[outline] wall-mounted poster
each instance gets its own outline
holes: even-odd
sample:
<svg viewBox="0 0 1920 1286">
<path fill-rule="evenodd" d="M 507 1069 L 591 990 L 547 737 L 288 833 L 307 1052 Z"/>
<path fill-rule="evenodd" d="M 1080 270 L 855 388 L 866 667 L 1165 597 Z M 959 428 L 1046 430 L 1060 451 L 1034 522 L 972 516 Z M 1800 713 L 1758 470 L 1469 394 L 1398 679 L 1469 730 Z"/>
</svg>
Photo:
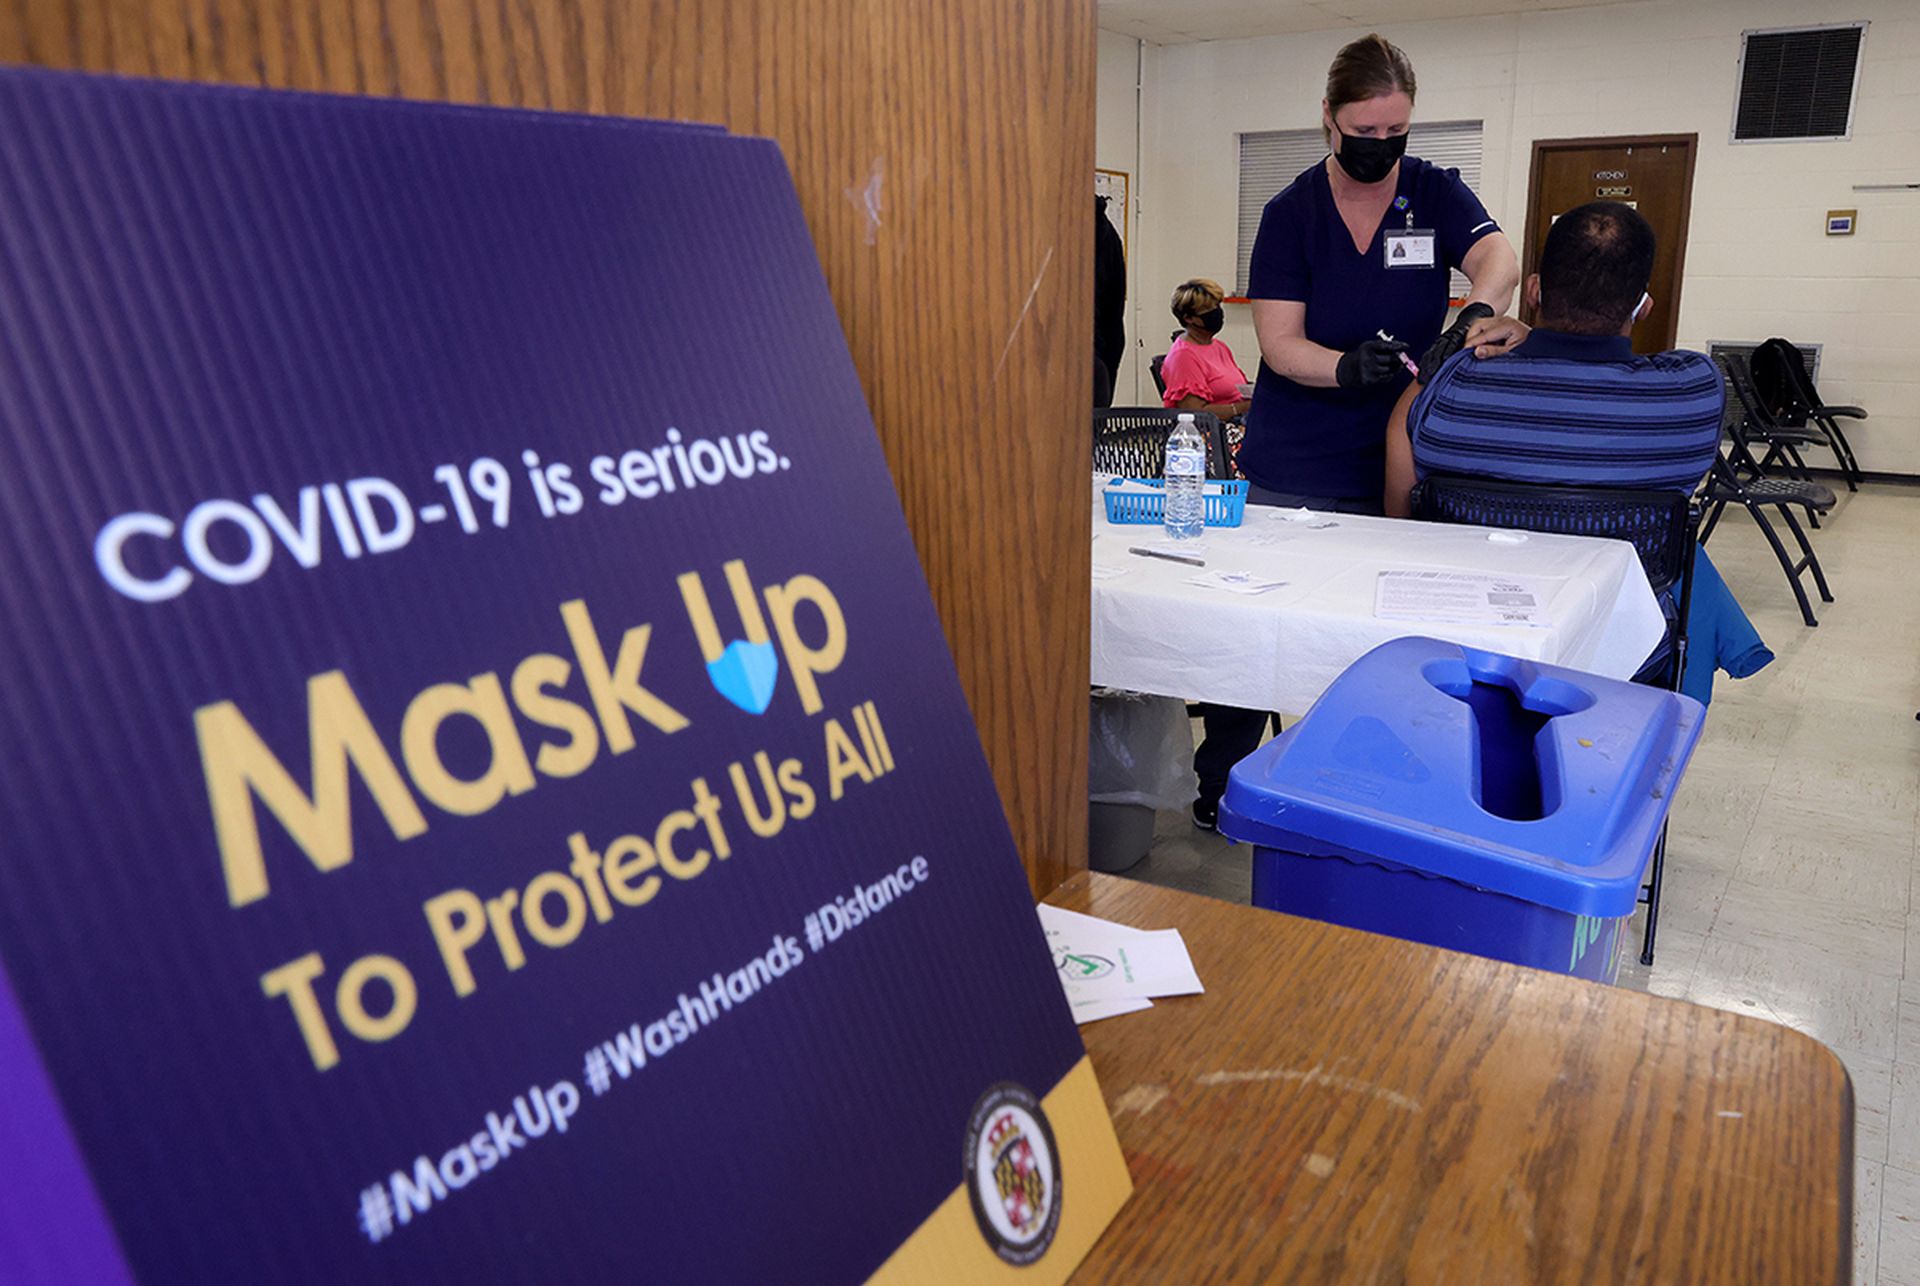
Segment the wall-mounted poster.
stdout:
<svg viewBox="0 0 1920 1286">
<path fill-rule="evenodd" d="M 709 128 L 12 71 L 0 72 L 0 648 L 0 1276 L 18 1281 L 856 1281 L 869 1277 L 1062 1280 L 1126 1196 L 1128 1176 L 1050 958 L 785 165 L 776 145 Z M 716 349 L 708 318 L 725 317 L 737 341 Z"/>
</svg>

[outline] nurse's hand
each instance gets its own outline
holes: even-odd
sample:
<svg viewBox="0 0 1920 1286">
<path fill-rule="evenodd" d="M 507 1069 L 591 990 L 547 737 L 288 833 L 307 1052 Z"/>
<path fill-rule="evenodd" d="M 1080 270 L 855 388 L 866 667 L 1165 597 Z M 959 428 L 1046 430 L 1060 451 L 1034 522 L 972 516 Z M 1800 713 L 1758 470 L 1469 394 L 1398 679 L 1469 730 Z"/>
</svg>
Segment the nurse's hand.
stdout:
<svg viewBox="0 0 1920 1286">
<path fill-rule="evenodd" d="M 1469 330 L 1463 346 L 1472 351 L 1478 360 L 1502 355 L 1510 351 L 1525 339 L 1530 332 L 1530 327 L 1513 317 L 1493 317 L 1476 322 Z"/>
<path fill-rule="evenodd" d="M 1460 311 L 1453 324 L 1440 334 L 1421 359 L 1419 379 L 1423 384 L 1432 380 L 1446 360 L 1461 348 L 1472 326 L 1481 321 L 1494 317 L 1494 310 L 1487 304 L 1478 301 L 1468 304 Z"/>
<path fill-rule="evenodd" d="M 1369 339 L 1342 355 L 1337 363 L 1335 374 L 1337 386 L 1344 388 L 1375 386 L 1390 382 L 1401 371 L 1407 346 L 1397 341 Z"/>
</svg>

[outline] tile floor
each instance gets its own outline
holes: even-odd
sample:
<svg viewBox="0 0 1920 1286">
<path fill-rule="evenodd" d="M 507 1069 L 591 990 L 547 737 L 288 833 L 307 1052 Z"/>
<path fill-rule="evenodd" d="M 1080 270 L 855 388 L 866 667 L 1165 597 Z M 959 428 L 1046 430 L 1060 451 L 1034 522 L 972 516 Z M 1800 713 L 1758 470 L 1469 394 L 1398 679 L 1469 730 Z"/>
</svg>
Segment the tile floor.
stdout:
<svg viewBox="0 0 1920 1286">
<path fill-rule="evenodd" d="M 1702 745 L 1676 798 L 1656 964 L 1624 968 L 1623 985 L 1780 1021 L 1827 1042 L 1847 1063 L 1856 1093 L 1855 1278 L 1866 1286 L 1920 1286 L 1920 904 L 1912 885 L 1920 844 L 1920 486 L 1876 482 L 1849 496 L 1813 540 L 1838 602 L 1815 605 L 1819 628 L 1804 627 L 1783 575 L 1751 519 L 1731 511 L 1708 546 L 1720 570 L 1779 659 L 1752 679 L 1719 683 Z M 1161 813 L 1152 852 L 1128 875 L 1242 903 L 1249 897 L 1250 851 L 1195 829 L 1183 813 Z"/>
</svg>

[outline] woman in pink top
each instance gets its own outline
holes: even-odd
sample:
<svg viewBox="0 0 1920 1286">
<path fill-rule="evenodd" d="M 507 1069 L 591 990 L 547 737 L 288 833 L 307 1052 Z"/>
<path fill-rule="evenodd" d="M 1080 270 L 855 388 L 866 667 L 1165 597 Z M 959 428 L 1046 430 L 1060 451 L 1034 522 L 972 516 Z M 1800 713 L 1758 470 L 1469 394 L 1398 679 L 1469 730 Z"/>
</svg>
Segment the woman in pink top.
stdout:
<svg viewBox="0 0 1920 1286">
<path fill-rule="evenodd" d="M 1251 400 L 1240 395 L 1248 380 L 1225 343 L 1216 338 L 1224 323 L 1223 287 L 1209 279 L 1192 279 L 1175 288 L 1171 304 L 1173 314 L 1185 328 L 1185 334 L 1176 338 L 1162 365 L 1165 408 L 1211 412 L 1223 421 L 1237 421 L 1246 414 Z M 1215 830 L 1218 802 L 1232 764 L 1258 744 L 1268 718 L 1268 713 L 1203 702 L 1198 706 L 1206 733 L 1195 754 L 1194 765 L 1201 792 L 1190 808 L 1195 824 L 1204 829 Z M 1226 432 L 1230 460 L 1237 458 L 1243 427 L 1233 422 Z M 1240 476 L 1236 461 L 1232 475 Z"/>
<path fill-rule="evenodd" d="M 1205 410 L 1224 420 L 1236 420 L 1245 415 L 1251 401 L 1240 394 L 1249 382 L 1226 343 L 1216 338 L 1224 324 L 1223 287 L 1208 279 L 1191 279 L 1174 289 L 1171 310 L 1186 332 L 1176 338 L 1162 364 L 1161 375 L 1165 385 L 1163 406 L 1180 410 Z"/>
</svg>

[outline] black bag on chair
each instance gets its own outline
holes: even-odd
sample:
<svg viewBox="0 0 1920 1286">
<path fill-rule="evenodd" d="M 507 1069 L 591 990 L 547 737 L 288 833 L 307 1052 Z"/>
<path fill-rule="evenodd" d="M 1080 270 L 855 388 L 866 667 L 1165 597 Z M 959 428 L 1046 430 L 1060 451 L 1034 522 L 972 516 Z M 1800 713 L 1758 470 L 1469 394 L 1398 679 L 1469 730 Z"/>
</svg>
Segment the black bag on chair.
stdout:
<svg viewBox="0 0 1920 1286">
<path fill-rule="evenodd" d="M 1791 426 L 1804 425 L 1809 409 L 1800 395 L 1800 381 L 1795 374 L 1805 372 L 1804 359 L 1799 349 L 1783 338 L 1770 338 L 1756 347 L 1749 359 L 1749 369 L 1764 406 L 1779 424 Z"/>
</svg>

